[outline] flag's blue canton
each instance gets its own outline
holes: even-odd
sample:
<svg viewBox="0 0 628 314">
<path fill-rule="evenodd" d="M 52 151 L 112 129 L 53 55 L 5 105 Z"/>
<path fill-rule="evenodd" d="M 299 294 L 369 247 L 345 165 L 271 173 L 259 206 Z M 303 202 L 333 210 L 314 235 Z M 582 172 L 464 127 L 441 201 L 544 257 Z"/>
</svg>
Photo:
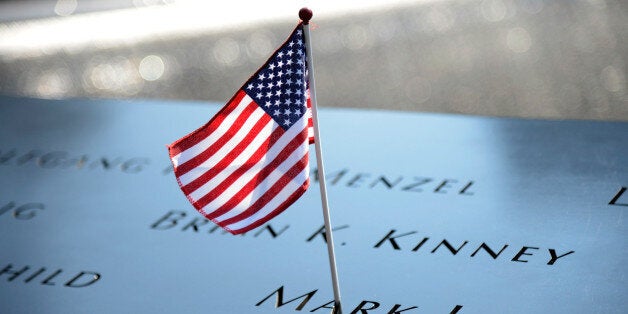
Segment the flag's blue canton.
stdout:
<svg viewBox="0 0 628 314">
<path fill-rule="evenodd" d="M 247 94 L 267 113 L 284 129 L 288 129 L 306 113 L 306 95 L 307 85 L 306 78 L 307 72 L 305 51 L 302 30 L 298 28 L 283 46 L 271 57 L 263 68 L 244 85 Z"/>
</svg>

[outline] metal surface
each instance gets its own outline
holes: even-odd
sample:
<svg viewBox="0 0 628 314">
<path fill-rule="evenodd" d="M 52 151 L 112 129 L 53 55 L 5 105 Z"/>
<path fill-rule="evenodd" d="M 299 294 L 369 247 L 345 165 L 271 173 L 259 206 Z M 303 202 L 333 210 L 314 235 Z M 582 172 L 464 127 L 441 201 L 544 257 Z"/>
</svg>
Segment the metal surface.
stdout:
<svg viewBox="0 0 628 314">
<path fill-rule="evenodd" d="M 628 186 L 628 124 L 619 122 L 547 121 L 327 109 L 319 111 L 321 131 L 325 138 L 327 179 L 334 220 L 337 259 L 345 312 L 373 308 L 368 313 L 408 310 L 401 313 L 622 313 L 628 308 L 626 275 L 628 227 L 625 222 L 628 198 L 621 188 Z M 48 101 L 0 97 L 0 313 L 257 313 L 330 312 L 323 305 L 333 301 L 325 244 L 321 235 L 320 194 L 312 187 L 297 203 L 271 222 L 272 230 L 263 227 L 240 237 L 223 233 L 204 221 L 187 202 L 168 169 L 169 163 L 165 145 L 203 124 L 216 112 L 219 106 L 149 101 L 130 103 L 115 101 Z M 280 286 L 284 305 L 275 307 Z"/>
</svg>

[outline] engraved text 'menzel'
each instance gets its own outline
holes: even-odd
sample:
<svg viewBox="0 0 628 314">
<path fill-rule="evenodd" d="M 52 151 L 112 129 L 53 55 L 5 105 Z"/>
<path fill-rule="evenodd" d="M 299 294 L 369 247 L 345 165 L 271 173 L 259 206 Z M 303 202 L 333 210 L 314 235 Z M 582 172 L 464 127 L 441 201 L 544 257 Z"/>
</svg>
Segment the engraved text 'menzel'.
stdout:
<svg viewBox="0 0 628 314">
<path fill-rule="evenodd" d="M 393 190 L 418 193 L 422 192 L 453 195 L 461 195 L 470 196 L 475 194 L 475 181 L 471 180 L 447 179 L 441 178 L 410 176 L 390 176 L 365 172 L 351 173 L 346 168 L 338 171 L 331 171 L 326 174 L 327 183 L 331 186 L 343 186 L 351 188 L 363 188 L 376 190 L 378 189 Z M 161 171 L 163 175 L 171 175 L 174 171 L 170 164 Z M 317 169 L 313 167 L 311 176 L 316 183 L 318 179 Z"/>
<path fill-rule="evenodd" d="M 255 304 L 255 306 L 262 306 L 266 301 L 271 300 L 274 295 L 275 297 L 274 308 L 280 308 L 294 302 L 295 307 L 294 311 L 302 311 L 314 297 L 318 290 L 316 289 L 295 297 L 289 300 L 284 300 L 284 287 L 283 285 L 274 291 Z M 357 314 L 372 313 L 377 311 L 370 312 L 371 310 L 382 309 L 389 309 L 386 307 L 382 307 L 382 302 L 370 300 L 361 300 L 356 306 L 342 305 L 343 309 L 343 313 Z M 400 304 L 393 304 L 386 313 L 393 314 L 421 311 L 419 307 L 414 305 L 410 306 L 404 306 Z M 334 310 L 335 301 L 333 300 L 321 304 L 317 302 L 318 305 L 311 308 L 308 312 L 317 312 L 322 309 L 324 314 L 330 312 L 325 310 Z M 450 312 L 443 311 L 442 313 L 456 314 L 462 309 L 463 305 L 455 305 Z M 350 309 L 352 310 L 349 312 L 344 312 Z M 384 313 L 380 311 L 376 313 Z"/>
<path fill-rule="evenodd" d="M 41 267 L 36 270 L 29 267 L 31 266 L 15 267 L 11 264 L 7 264 L 0 272 L 0 278 L 6 276 L 8 282 L 16 282 L 23 281 L 23 283 L 39 282 L 39 284 L 49 286 L 61 286 L 75 288 L 80 288 L 89 286 L 100 280 L 102 274 L 92 271 L 81 271 L 67 275 L 65 273 L 63 269 L 57 269 L 53 271 L 48 271 L 46 267 Z"/>
<path fill-rule="evenodd" d="M 487 255 L 495 261 L 508 249 L 509 244 L 504 244 L 498 249 L 484 242 L 478 245 L 467 245 L 470 241 L 450 241 L 444 238 L 440 241 L 431 241 L 431 249 L 428 254 L 434 254 L 442 251 L 448 252 L 453 256 L 463 255 L 462 251 L 471 252 L 469 256 L 473 258 L 479 255 Z M 386 243 L 394 250 L 404 250 L 399 243 L 399 238 L 404 238 L 407 246 L 409 236 L 417 233 L 417 231 L 412 231 L 403 233 L 399 233 L 393 228 L 373 246 L 377 249 L 380 248 Z M 539 247 L 527 246 L 522 246 L 509 261 L 524 263 L 531 261 L 529 257 L 535 256 L 535 252 L 539 250 Z M 559 253 L 555 248 L 548 248 L 549 260 L 545 259 L 547 265 L 554 265 L 558 260 L 574 253 L 576 251 L 570 250 Z M 423 237 L 418 241 L 413 241 L 413 247 L 408 251 L 415 252 L 421 250 L 430 241 L 430 237 Z"/>
<path fill-rule="evenodd" d="M 365 172 L 350 173 L 349 169 L 345 168 L 337 171 L 331 171 L 326 174 L 326 180 L 330 186 L 343 186 L 351 188 L 381 189 L 420 193 L 421 192 L 442 194 L 461 195 L 470 196 L 475 194 L 474 189 L 475 181 L 467 179 L 463 180 L 448 178 L 440 178 L 413 176 L 390 176 Z M 316 183 L 318 180 L 318 173 L 316 168 L 313 168 L 311 176 Z"/>
</svg>

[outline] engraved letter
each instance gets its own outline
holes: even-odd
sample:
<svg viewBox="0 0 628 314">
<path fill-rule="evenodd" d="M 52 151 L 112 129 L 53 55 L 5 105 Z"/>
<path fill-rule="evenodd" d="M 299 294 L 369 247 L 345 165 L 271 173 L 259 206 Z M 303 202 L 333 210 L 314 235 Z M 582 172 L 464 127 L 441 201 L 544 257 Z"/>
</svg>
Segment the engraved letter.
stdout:
<svg viewBox="0 0 628 314">
<path fill-rule="evenodd" d="M 417 187 L 430 182 L 434 180 L 431 178 L 422 178 L 416 177 L 414 178 L 415 182 L 405 186 L 400 189 L 403 191 L 420 192 L 424 191 L 422 189 L 418 188 Z"/>
<path fill-rule="evenodd" d="M 15 157 L 15 149 L 4 153 L 4 155 L 0 155 L 0 165 L 4 165 L 5 164 L 14 157 Z M 0 151 L 1 154 L 3 152 L 1 151 Z"/>
<path fill-rule="evenodd" d="M 60 151 L 56 151 L 54 152 L 46 153 L 39 158 L 38 163 L 40 167 L 50 169 L 54 168 L 64 163 L 67 159 L 67 152 Z"/>
<path fill-rule="evenodd" d="M 330 309 L 335 310 L 335 301 L 333 300 L 311 310 L 310 312 L 314 312 L 320 309 L 326 308 L 324 309 Z M 336 313 L 332 311 L 333 314 L 335 314 Z"/>
<path fill-rule="evenodd" d="M 103 157 L 98 161 L 94 161 L 90 166 L 90 169 L 93 169 L 101 165 L 103 169 L 108 170 L 115 167 L 121 163 L 121 158 L 119 157 L 113 160 L 108 160 L 107 158 Z"/>
<path fill-rule="evenodd" d="M 36 272 L 32 274 L 26 279 L 23 281 L 26 283 L 30 282 L 32 280 L 47 270 L 45 269 L 47 268 L 43 267 Z"/>
<path fill-rule="evenodd" d="M 453 248 L 453 246 L 445 239 L 435 247 L 431 252 L 431 253 L 435 253 L 437 250 L 441 245 L 445 245 L 450 252 L 454 255 L 456 255 L 468 242 L 469 241 L 464 241 L 462 245 L 457 249 Z"/>
<path fill-rule="evenodd" d="M 307 239 L 306 242 L 310 242 L 318 235 L 320 235 L 325 243 L 327 242 L 326 239 L 326 233 L 325 226 L 321 226 L 318 230 Z M 347 228 L 350 226 L 348 225 L 341 225 L 343 226 L 336 227 L 332 227 L 332 232 L 335 231 Z"/>
<path fill-rule="evenodd" d="M 267 224 L 266 226 L 258 231 L 254 234 L 254 237 L 257 237 L 265 231 L 268 231 L 272 237 L 272 238 L 276 238 L 289 228 L 289 225 L 284 225 L 286 226 L 279 231 L 280 232 L 275 231 L 271 224 Z"/>
<path fill-rule="evenodd" d="M 359 313 L 362 314 L 368 314 L 368 310 L 370 310 L 378 308 L 380 304 L 377 302 L 372 301 L 368 301 L 364 300 L 350 313 L 353 314 L 357 314 L 359 310 Z M 365 308 L 363 307 L 370 303 L 371 307 L 367 308 Z"/>
<path fill-rule="evenodd" d="M 12 271 L 12 265 L 10 264 L 8 264 L 5 268 L 0 271 L 0 276 L 4 274 L 8 274 L 13 275 L 9 277 L 8 281 L 12 281 L 25 272 L 29 269 L 29 266 L 24 266 L 21 270 L 17 271 Z"/>
<path fill-rule="evenodd" d="M 401 182 L 403 178 L 402 176 L 398 177 L 393 183 L 393 181 L 389 181 L 385 176 L 380 176 L 368 187 L 372 188 L 375 187 L 379 182 L 383 183 L 388 189 L 391 189 Z"/>
<path fill-rule="evenodd" d="M 44 204 L 40 203 L 29 203 L 21 206 L 15 209 L 13 216 L 17 219 L 24 220 L 28 220 L 34 217 L 36 214 L 35 209 L 42 210 L 44 209 Z"/>
<path fill-rule="evenodd" d="M 445 179 L 447 180 L 443 180 L 440 185 L 437 186 L 434 190 L 435 193 L 447 193 L 447 190 L 443 191 L 443 189 L 449 188 L 452 186 L 448 184 L 451 183 L 456 183 L 457 181 L 458 180 L 449 179 Z"/>
<path fill-rule="evenodd" d="M 163 230 L 168 229 L 173 227 L 177 224 L 178 220 L 186 216 L 186 213 L 182 211 L 169 211 L 168 213 L 158 220 L 158 221 L 151 225 L 150 229 L 158 229 Z M 175 216 L 173 215 L 177 215 L 177 217 L 172 217 L 170 216 Z"/>
<path fill-rule="evenodd" d="M 51 285 L 51 286 L 55 285 L 55 283 L 50 281 L 52 280 L 52 279 L 61 273 L 62 273 L 62 269 L 58 269 L 58 270 L 53 273 L 53 274 L 49 276 L 40 283 L 43 285 Z"/>
<path fill-rule="evenodd" d="M 301 298 L 305 299 L 294 309 L 300 312 L 307 303 L 314 295 L 317 291 L 317 289 L 288 301 L 283 303 L 283 286 L 282 286 L 265 298 L 257 303 L 256 306 L 259 306 L 274 295 L 276 293 L 277 295 L 275 307 L 278 308 L 284 305 L 292 302 Z"/>
<path fill-rule="evenodd" d="M 200 226 L 202 226 L 208 223 L 209 221 L 206 219 L 197 217 L 197 218 L 192 219 L 192 221 L 186 225 L 180 230 L 184 231 L 188 229 L 189 228 L 191 228 L 195 231 L 193 232 L 198 232 Z M 196 223 L 200 223 L 200 225 L 199 225 Z"/>
<path fill-rule="evenodd" d="M 353 177 L 347 184 L 347 187 L 360 187 L 359 183 L 367 177 L 371 176 L 370 175 L 366 173 L 359 173 Z"/>
<path fill-rule="evenodd" d="M 399 310 L 399 309 L 401 306 L 401 304 L 395 304 L 393 308 L 387 313 L 390 314 L 395 314 L 399 313 L 413 309 L 416 309 L 417 307 L 418 306 L 413 306 L 408 308 Z"/>
<path fill-rule="evenodd" d="M 162 174 L 165 175 L 167 175 L 174 172 L 174 169 L 172 165 L 170 165 L 168 166 L 162 170 Z"/>
<path fill-rule="evenodd" d="M 549 249 L 549 252 L 551 256 L 551 258 L 547 265 L 553 265 L 556 261 L 558 259 L 570 254 L 574 253 L 574 251 L 570 251 L 566 253 L 559 256 L 556 255 L 556 251 L 553 249 Z"/>
<path fill-rule="evenodd" d="M 88 272 L 82 271 L 64 285 L 70 287 L 76 287 L 74 288 L 84 287 L 92 284 L 97 281 L 101 278 L 101 274 L 94 272 Z M 87 280 L 81 283 L 75 284 L 75 281 L 84 276 L 87 276 Z"/>
<path fill-rule="evenodd" d="M 121 164 L 120 168 L 123 172 L 128 173 L 137 173 L 141 171 L 145 165 L 149 164 L 149 159 L 145 158 L 133 158 L 128 160 Z"/>
<path fill-rule="evenodd" d="M 423 245 L 424 244 L 429 240 L 429 237 L 425 237 L 411 250 L 414 251 L 418 251 Z"/>
<path fill-rule="evenodd" d="M 609 203 L 609 205 L 622 206 L 628 206 L 628 203 L 617 203 L 617 202 L 625 191 L 628 189 L 627 187 L 621 187 L 619 191 Z"/>
<path fill-rule="evenodd" d="M 329 174 L 329 171 L 326 176 L 326 180 L 329 180 L 330 185 L 334 185 L 339 182 L 342 178 L 349 170 L 348 169 L 344 169 L 337 172 Z M 319 180 L 318 170 L 314 167 L 312 171 L 312 176 L 314 179 L 314 181 L 318 182 Z"/>
<path fill-rule="evenodd" d="M 537 250 L 540 248 L 536 247 L 530 247 L 524 246 L 513 258 L 511 261 L 520 262 L 529 262 L 526 260 L 520 260 L 520 258 L 522 255 L 526 255 L 530 256 L 534 254 L 525 252 L 529 249 Z"/>
<path fill-rule="evenodd" d="M 473 192 L 469 192 L 467 191 L 474 183 L 474 181 L 469 181 L 468 184 L 459 191 L 459 194 L 464 195 L 471 195 L 475 194 Z"/>
<path fill-rule="evenodd" d="M 508 244 L 504 245 L 500 251 L 496 253 L 489 247 L 483 242 L 471 255 L 471 257 L 473 257 L 481 250 L 479 249 L 484 249 L 493 259 L 497 259 L 497 258 L 508 246 Z"/>
<path fill-rule="evenodd" d="M 17 163 L 18 165 L 22 165 L 28 162 L 35 160 L 41 153 L 39 150 L 32 150 L 28 153 L 23 155 L 17 159 Z"/>
<path fill-rule="evenodd" d="M 0 208 L 0 216 L 2 215 L 11 209 L 15 206 L 15 203 L 11 201 L 12 202 L 7 203 L 7 204 Z"/>
<path fill-rule="evenodd" d="M 401 250 L 401 249 L 395 240 L 397 238 L 409 235 L 416 233 L 416 231 L 414 231 L 406 233 L 393 237 L 391 235 L 397 231 L 393 228 L 387 235 L 374 246 L 374 248 L 378 248 L 379 247 L 387 240 L 389 241 L 395 250 Z"/>
<path fill-rule="evenodd" d="M 15 149 L 5 153 L 2 155 L 0 155 L 0 165 L 3 165 L 16 156 L 16 154 Z M 1 154 L 1 150 L 0 152 Z"/>
<path fill-rule="evenodd" d="M 86 164 L 88 160 L 89 159 L 87 155 L 82 155 L 78 160 L 77 158 L 76 165 L 77 169 L 82 169 Z"/>
</svg>

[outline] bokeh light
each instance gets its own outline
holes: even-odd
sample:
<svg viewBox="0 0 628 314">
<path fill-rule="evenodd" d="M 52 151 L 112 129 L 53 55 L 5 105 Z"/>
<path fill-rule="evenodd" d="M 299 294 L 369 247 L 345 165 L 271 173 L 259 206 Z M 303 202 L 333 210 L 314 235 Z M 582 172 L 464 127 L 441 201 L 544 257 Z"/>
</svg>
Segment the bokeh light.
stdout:
<svg viewBox="0 0 628 314">
<path fill-rule="evenodd" d="M 48 4 L 48 14 L 25 9 L 25 4 L 10 6 L 0 1 L 0 94 L 54 98 L 73 97 L 154 98 L 226 101 L 240 85 L 274 50 L 297 22 L 296 13 L 301 6 L 313 8 L 312 34 L 319 103 L 323 107 L 330 106 L 466 113 L 472 114 L 523 117 L 628 120 L 627 66 L 628 58 L 626 3 L 619 0 L 552 1 L 546 0 L 421 0 L 307 1 L 277 0 L 271 5 L 263 1 L 233 0 L 219 4 L 198 0 L 123 0 L 111 2 L 84 2 L 80 0 L 42 0 L 28 5 Z"/>
</svg>

